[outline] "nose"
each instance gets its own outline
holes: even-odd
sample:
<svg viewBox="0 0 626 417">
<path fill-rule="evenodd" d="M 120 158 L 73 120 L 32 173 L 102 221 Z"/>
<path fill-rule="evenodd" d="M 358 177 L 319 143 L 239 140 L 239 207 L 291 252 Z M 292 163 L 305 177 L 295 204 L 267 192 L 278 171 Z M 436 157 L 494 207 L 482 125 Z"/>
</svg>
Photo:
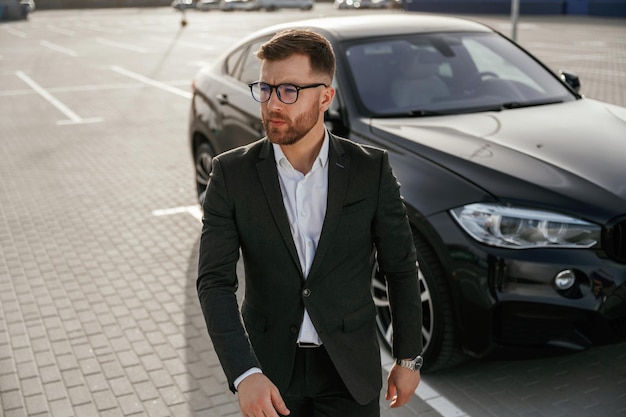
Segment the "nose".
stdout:
<svg viewBox="0 0 626 417">
<path fill-rule="evenodd" d="M 285 104 L 278 98 L 278 92 L 275 88 L 271 93 L 269 100 L 264 104 L 266 104 L 268 108 L 283 108 L 281 107 Z"/>
</svg>

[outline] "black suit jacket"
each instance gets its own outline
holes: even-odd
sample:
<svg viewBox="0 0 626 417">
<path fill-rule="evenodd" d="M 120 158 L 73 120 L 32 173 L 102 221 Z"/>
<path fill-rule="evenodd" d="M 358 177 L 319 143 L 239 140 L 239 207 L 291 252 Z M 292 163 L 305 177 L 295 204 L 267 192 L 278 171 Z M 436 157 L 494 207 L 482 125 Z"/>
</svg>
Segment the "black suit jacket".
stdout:
<svg viewBox="0 0 626 417">
<path fill-rule="evenodd" d="M 379 395 L 383 383 L 375 319 L 376 311 L 371 294 L 371 268 L 376 255 L 381 271 L 386 275 L 394 328 L 394 357 L 411 358 L 421 353 L 421 307 L 414 246 L 405 208 L 385 151 L 364 146 L 330 135 L 327 210 L 318 246 L 309 275 L 304 279 L 284 206 L 272 146 L 266 138 L 215 157 L 203 207 L 204 214 L 200 248 L 197 289 L 210 336 L 231 388 L 234 380 L 251 367 L 260 367 L 282 392 L 288 387 L 293 367 L 297 338 L 305 307 L 334 364 L 349 390 L 359 403 L 368 403 Z M 235 292 L 238 285 L 236 266 L 241 252 L 245 270 L 245 291 L 240 314 Z"/>
</svg>

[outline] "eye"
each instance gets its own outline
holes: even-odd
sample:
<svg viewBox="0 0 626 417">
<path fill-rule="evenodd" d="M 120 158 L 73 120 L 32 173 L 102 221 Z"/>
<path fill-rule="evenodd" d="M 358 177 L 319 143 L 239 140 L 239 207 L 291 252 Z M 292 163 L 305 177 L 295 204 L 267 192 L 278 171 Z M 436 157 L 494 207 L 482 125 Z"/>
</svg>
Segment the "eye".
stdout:
<svg viewBox="0 0 626 417">
<path fill-rule="evenodd" d="M 296 86 L 289 84 L 285 84 L 281 85 L 282 94 L 295 94 L 297 93 L 297 89 Z"/>
</svg>

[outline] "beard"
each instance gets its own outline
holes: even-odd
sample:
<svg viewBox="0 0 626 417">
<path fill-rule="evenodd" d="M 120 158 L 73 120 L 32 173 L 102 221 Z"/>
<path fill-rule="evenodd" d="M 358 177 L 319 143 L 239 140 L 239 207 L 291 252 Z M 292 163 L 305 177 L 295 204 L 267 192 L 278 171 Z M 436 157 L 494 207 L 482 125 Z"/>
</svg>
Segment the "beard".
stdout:
<svg viewBox="0 0 626 417">
<path fill-rule="evenodd" d="M 272 143 L 280 145 L 293 145 L 299 141 L 314 127 L 318 120 L 319 114 L 317 107 L 313 107 L 308 111 L 302 114 L 292 121 L 282 115 L 274 113 L 267 113 L 262 115 L 262 120 L 267 136 Z M 283 120 L 287 124 L 279 128 L 271 128 L 269 121 L 271 118 Z"/>
</svg>

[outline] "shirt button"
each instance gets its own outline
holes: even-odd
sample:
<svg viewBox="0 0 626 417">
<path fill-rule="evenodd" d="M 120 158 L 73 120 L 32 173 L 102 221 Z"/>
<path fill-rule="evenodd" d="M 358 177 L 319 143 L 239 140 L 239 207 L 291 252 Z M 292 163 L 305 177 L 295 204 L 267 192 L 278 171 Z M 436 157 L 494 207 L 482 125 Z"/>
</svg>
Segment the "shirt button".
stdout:
<svg viewBox="0 0 626 417">
<path fill-rule="evenodd" d="M 302 295 L 305 297 L 309 297 L 311 293 L 311 290 L 307 288 L 302 291 Z"/>
</svg>

